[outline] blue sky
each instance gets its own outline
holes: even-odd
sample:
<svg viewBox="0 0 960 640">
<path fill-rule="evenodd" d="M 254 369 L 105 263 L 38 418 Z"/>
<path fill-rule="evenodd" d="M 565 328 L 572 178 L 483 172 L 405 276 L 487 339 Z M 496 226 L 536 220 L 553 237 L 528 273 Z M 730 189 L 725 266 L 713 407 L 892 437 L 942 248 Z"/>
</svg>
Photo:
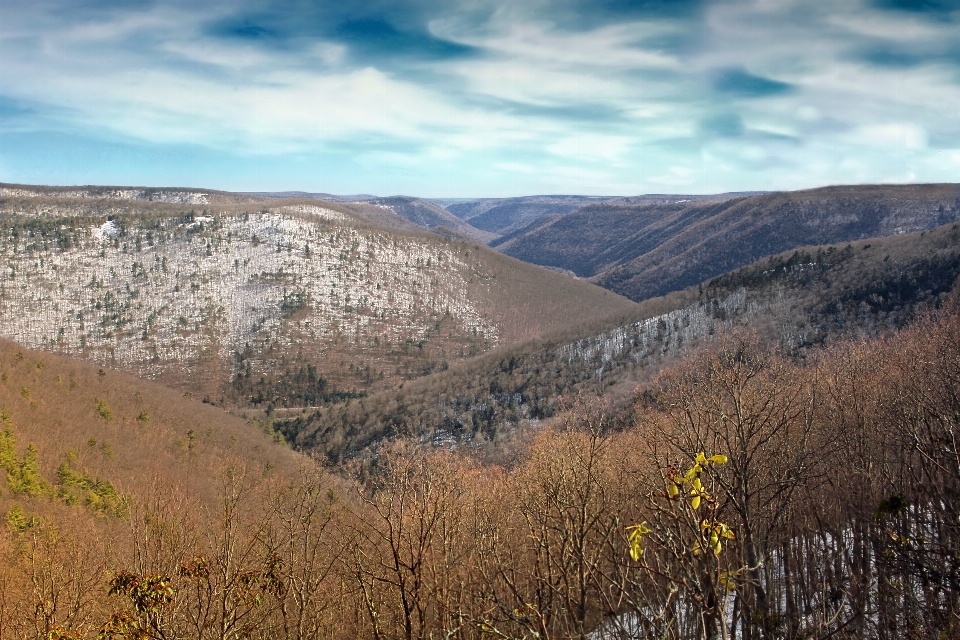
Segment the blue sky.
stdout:
<svg viewBox="0 0 960 640">
<path fill-rule="evenodd" d="M 846 183 L 960 182 L 960 0 L 702 0 L 441 0 L 158 2 L 139 0 L 0 0 L 0 181 L 39 184 L 110 184 L 464 197 L 565 193 L 613 195 L 791 189 Z"/>
</svg>

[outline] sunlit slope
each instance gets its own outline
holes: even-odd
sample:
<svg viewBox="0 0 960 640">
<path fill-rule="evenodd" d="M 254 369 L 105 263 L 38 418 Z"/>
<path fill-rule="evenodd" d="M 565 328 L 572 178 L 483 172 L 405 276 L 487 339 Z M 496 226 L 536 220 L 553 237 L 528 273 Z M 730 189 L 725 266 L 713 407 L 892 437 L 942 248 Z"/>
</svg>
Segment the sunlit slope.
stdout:
<svg viewBox="0 0 960 640">
<path fill-rule="evenodd" d="M 75 189 L 68 192 L 6 188 L 0 211 L 0 310 L 2 335 L 26 346 L 74 355 L 181 387 L 216 402 L 270 402 L 283 406 L 314 405 L 337 393 L 355 393 L 438 370 L 471 355 L 632 306 L 630 302 L 603 289 L 507 258 L 480 245 L 423 232 L 407 232 L 380 227 L 337 205 L 310 200 L 253 200 L 247 196 L 211 192 Z"/>
<path fill-rule="evenodd" d="M 206 625 L 222 629 L 239 619 L 246 625 L 261 608 L 258 579 L 265 566 L 282 568 L 291 593 L 302 575 L 308 576 L 312 598 L 320 598 L 317 562 L 312 565 L 296 545 L 277 542 L 292 530 L 310 542 L 317 540 L 315 523 L 340 506 L 339 494 L 349 500 L 355 491 L 323 475 L 315 464 L 289 448 L 272 431 L 257 422 L 252 424 L 162 386 L 85 362 L 33 351 L 0 339 L 0 616 L 4 638 L 64 638 L 143 637 L 142 630 L 130 622 L 146 610 L 133 599 L 145 590 L 124 591 L 123 584 L 160 586 L 164 637 L 208 636 L 189 624 L 219 610 L 222 616 Z M 210 565 L 208 589 L 201 589 L 184 568 Z M 304 599 L 291 595 L 286 611 L 302 611 Z M 192 598 L 203 598 L 204 605 L 185 610 Z M 175 633 L 169 629 L 176 616 L 185 621 Z M 282 637 L 278 631 L 261 637 Z M 328 554 L 318 554 L 329 566 Z M 249 628 L 261 628 L 258 618 Z"/>
<path fill-rule="evenodd" d="M 282 439 L 265 425 L 240 419 L 169 388 L 85 362 L 26 349 L 7 340 L 0 340 L 0 411 L 6 473 L 24 478 L 20 487 L 0 484 L 0 510 L 6 513 L 11 500 L 39 500 L 33 509 L 45 510 L 48 503 L 83 506 L 106 515 L 121 508 L 120 500 L 125 493 L 144 498 L 156 483 L 181 484 L 198 496 L 213 497 L 220 474 L 228 463 L 261 474 L 294 472 L 303 459 L 282 443 Z M 33 470 L 23 474 L 24 461 L 35 460 Z"/>
</svg>

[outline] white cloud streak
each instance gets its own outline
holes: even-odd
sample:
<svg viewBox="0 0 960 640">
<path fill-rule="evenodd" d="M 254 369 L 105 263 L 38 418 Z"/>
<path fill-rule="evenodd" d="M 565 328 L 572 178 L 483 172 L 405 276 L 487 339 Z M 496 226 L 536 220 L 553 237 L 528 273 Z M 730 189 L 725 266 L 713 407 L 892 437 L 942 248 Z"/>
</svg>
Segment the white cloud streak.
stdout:
<svg viewBox="0 0 960 640">
<path fill-rule="evenodd" d="M 957 152 L 932 149 L 929 141 L 953 122 L 960 98 L 959 69 L 936 58 L 908 68 L 873 64 L 859 54 L 864 47 L 919 45 L 943 49 L 956 36 L 957 22 L 933 21 L 917 15 L 895 16 L 854 0 L 816 7 L 808 3 L 735 0 L 712 5 L 694 18 L 637 20 L 578 31 L 564 30 L 547 13 L 505 5 L 480 24 L 446 16 L 426 24 L 432 36 L 475 48 L 479 55 L 399 62 L 385 58 L 357 66 L 346 43 L 316 37 L 308 47 L 270 47 L 253 41 L 209 36 L 203 26 L 229 13 L 223 8 L 204 13 L 163 7 L 140 12 L 129 10 L 67 25 L 38 13 L 20 12 L 0 25 L 0 96 L 41 106 L 50 112 L 35 125 L 105 131 L 154 144 L 195 144 L 242 156 L 314 153 L 355 145 L 356 153 L 396 166 L 442 167 L 466 182 L 482 162 L 485 170 L 527 176 L 526 193 L 573 178 L 586 192 L 609 193 L 614 186 L 635 193 L 666 186 L 695 191 L 780 188 L 841 181 L 873 181 L 913 175 L 922 180 L 956 179 Z M 766 96 L 718 91 L 713 82 L 725 68 L 791 85 L 792 90 Z M 702 124 L 718 117 L 744 125 L 726 133 Z M 458 183 L 460 193 L 476 189 Z"/>
</svg>

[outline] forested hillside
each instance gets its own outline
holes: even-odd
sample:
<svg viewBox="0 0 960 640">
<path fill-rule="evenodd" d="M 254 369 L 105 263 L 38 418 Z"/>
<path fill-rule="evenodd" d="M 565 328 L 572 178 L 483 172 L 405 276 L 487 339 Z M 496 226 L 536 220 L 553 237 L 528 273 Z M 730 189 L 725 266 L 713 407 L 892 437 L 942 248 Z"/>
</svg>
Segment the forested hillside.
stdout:
<svg viewBox="0 0 960 640">
<path fill-rule="evenodd" d="M 920 231 L 960 220 L 960 185 L 905 185 L 901 186 L 849 186 L 759 195 L 716 204 L 678 203 L 666 205 L 631 204 L 617 201 L 588 206 L 543 225 L 534 224 L 528 233 L 516 233 L 497 245 L 499 250 L 526 261 L 567 270 L 637 301 L 685 288 L 768 256 L 805 245 L 834 243 Z"/>
<path fill-rule="evenodd" d="M 0 356 L 4 478 L 0 490 L 6 521 L 0 543 L 0 618 L 5 636 L 23 638 L 319 638 L 654 637 L 827 638 L 954 637 L 960 624 L 960 512 L 957 438 L 960 427 L 960 309 L 956 299 L 897 334 L 881 339 L 840 341 L 797 362 L 750 331 L 736 330 L 687 355 L 638 391 L 631 410 L 611 416 L 599 403 L 574 399 L 558 420 L 517 449 L 509 465 L 482 465 L 465 454 L 398 443 L 383 450 L 368 475 L 350 481 L 325 475 L 305 460 L 299 471 L 233 458 L 246 434 L 189 432 L 176 441 L 146 384 L 138 395 L 112 376 L 8 346 Z M 159 453 L 160 474 L 141 473 L 144 458 Z M 55 408 L 69 403 L 77 413 L 58 420 Z"/>
<path fill-rule="evenodd" d="M 955 223 L 931 231 L 847 244 L 805 248 L 776 256 L 666 297 L 648 300 L 632 311 L 510 348 L 502 349 L 437 374 L 405 383 L 403 387 L 359 399 L 347 400 L 276 422 L 291 441 L 340 461 L 385 438 L 405 437 L 487 451 L 510 450 L 514 439 L 557 413 L 559 397 L 584 392 L 605 392 L 611 401 L 627 397 L 638 383 L 648 380 L 658 369 L 736 327 L 749 327 L 793 356 L 802 358 L 811 348 L 853 335 L 878 335 L 907 324 L 919 309 L 935 308 L 956 285 L 960 272 L 960 229 Z"/>
<path fill-rule="evenodd" d="M 499 236 L 524 227 L 545 216 L 562 215 L 576 210 L 583 206 L 615 199 L 607 197 L 572 196 L 528 196 L 513 198 L 492 198 L 447 205 L 446 210 L 476 228 Z M 495 239 L 490 245 L 496 244 Z"/>
<path fill-rule="evenodd" d="M 174 189 L 83 187 L 67 190 L 6 187 L 0 212 L 0 304 L 5 332 L 46 352 L 0 340 L 0 637 L 58 640 L 197 638 L 633 638 L 951 638 L 960 633 L 960 433 L 960 224 L 839 243 L 799 247 L 636 305 L 606 290 L 513 259 L 461 238 L 378 227 L 337 204 Z M 917 205 L 885 219 L 928 225 L 930 207 Z M 110 364 L 178 386 L 176 390 L 118 371 Z"/>
<path fill-rule="evenodd" d="M 470 238 L 484 242 L 490 240 L 493 236 L 485 230 L 476 228 L 468 224 L 464 224 L 461 220 L 439 205 L 427 200 L 408 197 L 396 196 L 387 198 L 378 198 L 370 200 L 367 204 L 393 211 L 399 216 L 421 227 L 429 229 L 442 226 Z"/>
<path fill-rule="evenodd" d="M 376 226 L 336 204 L 290 200 L 257 201 L 248 196 L 210 192 L 92 188 L 55 191 L 6 188 L 0 208 L 0 293 L 1 335 L 31 347 L 75 355 L 171 384 L 220 404 L 315 405 L 338 394 L 354 394 L 434 371 L 494 347 L 531 338 L 541 333 L 630 306 L 629 301 L 596 287 L 527 265 L 475 244 L 422 232 L 408 232 Z"/>
</svg>

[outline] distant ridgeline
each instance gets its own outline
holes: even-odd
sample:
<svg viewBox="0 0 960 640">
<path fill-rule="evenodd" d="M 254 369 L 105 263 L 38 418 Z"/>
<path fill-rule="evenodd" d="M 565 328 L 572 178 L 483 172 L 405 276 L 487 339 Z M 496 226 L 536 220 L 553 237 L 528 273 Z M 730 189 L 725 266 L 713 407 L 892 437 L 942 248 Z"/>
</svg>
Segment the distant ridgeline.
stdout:
<svg viewBox="0 0 960 640">
<path fill-rule="evenodd" d="M 627 198 L 589 205 L 545 223 L 541 221 L 497 240 L 492 244 L 504 253 L 529 262 L 571 271 L 637 302 L 691 286 L 767 257 L 805 245 L 838 243 L 926 230 L 960 220 L 960 185 L 948 185 L 848 186 L 766 194 L 709 201 L 687 200 L 654 204 Z"/>
</svg>

